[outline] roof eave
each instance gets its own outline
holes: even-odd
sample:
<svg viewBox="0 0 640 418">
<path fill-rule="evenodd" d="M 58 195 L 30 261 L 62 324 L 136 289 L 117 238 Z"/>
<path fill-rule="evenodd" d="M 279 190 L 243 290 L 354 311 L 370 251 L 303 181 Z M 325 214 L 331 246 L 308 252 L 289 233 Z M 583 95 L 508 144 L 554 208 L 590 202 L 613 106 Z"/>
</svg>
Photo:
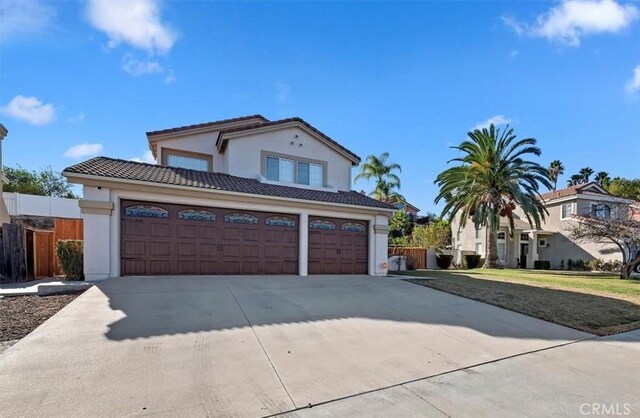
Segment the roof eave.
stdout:
<svg viewBox="0 0 640 418">
<path fill-rule="evenodd" d="M 356 205 L 352 205 L 341 203 L 326 202 L 315 200 L 273 196 L 239 192 L 224 190 L 194 187 L 136 180 L 122 179 L 114 177 L 110 177 L 70 172 L 65 170 L 61 174 L 66 177 L 69 182 L 79 184 L 85 184 L 88 182 L 78 181 L 75 182 L 71 179 L 86 180 L 92 180 L 95 182 L 104 182 L 122 184 L 133 184 L 143 186 L 197 192 L 219 194 L 235 196 L 249 197 L 284 202 L 292 201 L 300 203 L 313 204 L 324 206 L 329 206 L 356 209 L 361 209 L 369 211 L 389 213 L 391 214 L 397 209 L 370 206 Z"/>
</svg>

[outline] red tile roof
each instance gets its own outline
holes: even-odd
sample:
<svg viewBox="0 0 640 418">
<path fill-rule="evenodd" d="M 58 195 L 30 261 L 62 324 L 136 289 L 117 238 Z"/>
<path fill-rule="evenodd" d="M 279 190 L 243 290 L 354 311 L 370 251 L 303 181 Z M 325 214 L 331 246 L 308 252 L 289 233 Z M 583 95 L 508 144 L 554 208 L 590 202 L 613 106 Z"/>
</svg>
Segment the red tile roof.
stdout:
<svg viewBox="0 0 640 418">
<path fill-rule="evenodd" d="M 562 189 L 555 191 L 548 192 L 541 195 L 542 199 L 546 201 L 546 200 L 550 200 L 560 198 L 567 197 L 579 194 L 586 188 L 589 186 L 598 185 L 594 182 L 589 182 L 589 183 L 572 186 Z"/>
</svg>

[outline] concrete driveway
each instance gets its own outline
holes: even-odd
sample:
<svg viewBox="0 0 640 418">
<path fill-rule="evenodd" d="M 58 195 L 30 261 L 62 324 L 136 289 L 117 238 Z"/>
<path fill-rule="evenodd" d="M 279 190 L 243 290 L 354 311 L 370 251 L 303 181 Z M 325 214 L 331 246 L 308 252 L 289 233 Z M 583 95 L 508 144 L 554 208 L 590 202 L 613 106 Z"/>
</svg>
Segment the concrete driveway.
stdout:
<svg viewBox="0 0 640 418">
<path fill-rule="evenodd" d="M 523 354 L 594 337 L 593 336 L 505 310 L 394 279 L 363 277 L 305 277 L 179 277 L 110 279 L 95 286 L 0 356 L 0 402 L 5 416 L 113 416 L 136 415 L 197 416 L 264 416 L 325 403 Z"/>
</svg>

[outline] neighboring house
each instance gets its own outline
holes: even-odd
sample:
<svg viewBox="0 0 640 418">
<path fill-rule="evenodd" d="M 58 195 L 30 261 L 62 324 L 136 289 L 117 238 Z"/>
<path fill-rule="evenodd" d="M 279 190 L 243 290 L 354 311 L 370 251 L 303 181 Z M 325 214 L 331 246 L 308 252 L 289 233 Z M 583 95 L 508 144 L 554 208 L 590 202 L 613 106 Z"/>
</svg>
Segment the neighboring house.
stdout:
<svg viewBox="0 0 640 418">
<path fill-rule="evenodd" d="M 386 275 L 388 219 L 396 208 L 350 190 L 352 168 L 360 163 L 360 157 L 299 118 L 270 121 L 260 115 L 256 115 L 156 131 L 146 133 L 149 146 L 159 164 L 155 165 L 100 157 L 66 168 L 63 173 L 69 181 L 84 185 L 84 198 L 79 202 L 85 224 L 85 272 L 87 280 L 98 280 L 110 277 L 138 275 L 283 274 L 357 274 Z"/>
<path fill-rule="evenodd" d="M 393 201 L 395 202 L 390 202 L 391 205 L 404 212 L 408 215 L 409 219 L 411 222 L 415 222 L 417 220 L 420 209 L 414 206 L 407 202 Z"/>
<path fill-rule="evenodd" d="M 515 218 L 514 238 L 509 237 L 506 218 L 501 218 L 498 236 L 498 255 L 503 266 L 511 268 L 533 268 L 535 260 L 545 260 L 550 262 L 553 269 L 559 269 L 562 265 L 567 266 L 569 260 L 582 260 L 586 261 L 596 258 L 607 260 L 621 260 L 622 255 L 618 247 L 612 244 L 603 244 L 588 242 L 575 242 L 570 237 L 570 226 L 576 222 L 571 218 L 575 215 L 584 215 L 596 217 L 611 217 L 611 205 L 620 199 L 611 195 L 596 183 L 593 182 L 543 194 L 542 195 L 548 214 L 540 229 L 533 228 L 528 222 L 521 208 L 517 207 L 514 212 Z M 452 225 L 453 247 L 457 254 L 472 252 L 484 256 L 486 252 L 486 227 L 476 230 L 472 221 L 468 219 L 465 228 L 460 229 L 460 218 L 456 217 Z"/>
</svg>

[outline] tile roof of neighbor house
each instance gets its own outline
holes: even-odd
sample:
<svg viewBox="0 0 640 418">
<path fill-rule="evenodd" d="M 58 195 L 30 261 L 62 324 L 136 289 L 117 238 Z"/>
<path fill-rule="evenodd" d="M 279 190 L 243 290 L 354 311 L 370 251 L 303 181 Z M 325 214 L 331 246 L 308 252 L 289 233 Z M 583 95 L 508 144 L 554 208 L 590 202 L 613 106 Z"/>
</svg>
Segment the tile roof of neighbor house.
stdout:
<svg viewBox="0 0 640 418">
<path fill-rule="evenodd" d="M 271 126 L 275 126 L 293 122 L 298 122 L 316 134 L 337 147 L 352 157 L 359 162 L 362 161 L 360 157 L 310 124 L 299 117 L 294 117 L 273 121 L 267 121 L 263 123 L 255 123 L 221 130 L 216 141 L 216 146 L 222 145 L 223 148 L 228 139 L 223 139 L 224 134 L 251 130 Z M 223 144 L 220 144 L 221 140 Z"/>
<path fill-rule="evenodd" d="M 594 182 L 591 182 L 583 184 L 567 187 L 567 188 L 549 192 L 542 194 L 541 196 L 543 200 L 549 200 L 553 199 L 566 197 L 575 195 L 581 193 L 582 190 L 586 188 L 594 185 L 600 187 Z"/>
<path fill-rule="evenodd" d="M 262 183 L 256 179 L 238 177 L 226 174 L 178 168 L 116 159 L 105 157 L 96 157 L 87 161 L 66 168 L 63 173 L 95 176 L 122 180 L 139 181 L 158 184 L 181 186 L 203 189 L 227 191 L 254 195 L 296 199 L 384 209 L 397 209 L 389 205 L 354 191 L 342 191 L 334 192 L 313 190 L 296 187 Z"/>
</svg>

